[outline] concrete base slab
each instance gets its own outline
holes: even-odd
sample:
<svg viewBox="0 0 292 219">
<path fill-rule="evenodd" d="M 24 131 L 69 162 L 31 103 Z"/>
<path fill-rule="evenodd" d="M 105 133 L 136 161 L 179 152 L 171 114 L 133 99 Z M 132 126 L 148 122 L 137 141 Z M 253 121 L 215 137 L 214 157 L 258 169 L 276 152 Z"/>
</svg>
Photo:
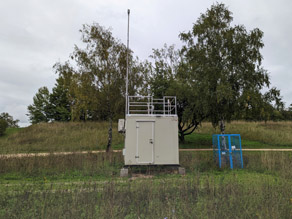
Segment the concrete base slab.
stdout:
<svg viewBox="0 0 292 219">
<path fill-rule="evenodd" d="M 181 167 L 178 167 L 178 173 L 181 175 L 185 175 L 186 173 L 185 168 Z"/>
<path fill-rule="evenodd" d="M 128 177 L 128 169 L 126 168 L 122 168 L 120 171 L 120 177 Z"/>
</svg>

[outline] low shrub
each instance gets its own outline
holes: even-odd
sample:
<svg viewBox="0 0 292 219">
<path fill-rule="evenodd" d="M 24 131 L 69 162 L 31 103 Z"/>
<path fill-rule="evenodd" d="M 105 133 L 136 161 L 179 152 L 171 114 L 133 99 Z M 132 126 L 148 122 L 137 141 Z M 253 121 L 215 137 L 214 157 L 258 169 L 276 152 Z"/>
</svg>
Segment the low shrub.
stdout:
<svg viewBox="0 0 292 219">
<path fill-rule="evenodd" d="M 7 127 L 8 127 L 8 124 L 5 120 L 1 119 L 0 120 L 0 136 L 4 135 L 5 132 Z"/>
</svg>

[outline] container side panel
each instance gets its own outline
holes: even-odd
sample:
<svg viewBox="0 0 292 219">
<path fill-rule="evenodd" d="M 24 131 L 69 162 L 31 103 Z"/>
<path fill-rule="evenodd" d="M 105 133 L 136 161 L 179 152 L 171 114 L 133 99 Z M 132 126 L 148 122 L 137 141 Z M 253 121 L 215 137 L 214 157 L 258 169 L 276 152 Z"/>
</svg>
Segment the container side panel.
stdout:
<svg viewBox="0 0 292 219">
<path fill-rule="evenodd" d="M 179 163 L 178 133 L 178 121 L 177 116 L 160 117 L 138 116 L 127 116 L 126 123 L 125 153 L 125 165 L 146 165 L 150 164 L 159 165 L 178 165 Z M 151 138 L 153 142 L 151 143 Z"/>
<path fill-rule="evenodd" d="M 155 134 L 155 163 L 157 164 L 161 164 L 178 165 L 179 163 L 178 139 L 178 130 L 177 117 L 175 116 L 173 117 L 159 117 L 156 119 Z"/>
<path fill-rule="evenodd" d="M 131 117 L 127 117 L 126 120 L 126 129 L 125 148 L 125 165 L 136 165 L 136 157 L 135 159 L 136 153 L 137 138 L 136 133 L 137 133 L 136 126 L 136 122 L 135 118 Z"/>
</svg>

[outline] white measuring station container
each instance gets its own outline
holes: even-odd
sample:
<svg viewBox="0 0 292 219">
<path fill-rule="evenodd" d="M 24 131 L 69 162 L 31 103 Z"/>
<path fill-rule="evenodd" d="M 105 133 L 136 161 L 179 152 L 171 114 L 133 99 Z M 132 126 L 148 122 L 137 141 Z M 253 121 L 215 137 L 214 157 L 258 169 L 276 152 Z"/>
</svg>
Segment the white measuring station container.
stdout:
<svg viewBox="0 0 292 219">
<path fill-rule="evenodd" d="M 165 96 L 160 99 L 154 98 L 151 96 L 128 96 L 126 120 L 119 120 L 118 128 L 120 132 L 125 132 L 125 146 L 123 151 L 125 166 L 138 165 L 179 165 L 178 129 L 178 121 L 176 103 L 176 97 L 172 96 Z"/>
</svg>

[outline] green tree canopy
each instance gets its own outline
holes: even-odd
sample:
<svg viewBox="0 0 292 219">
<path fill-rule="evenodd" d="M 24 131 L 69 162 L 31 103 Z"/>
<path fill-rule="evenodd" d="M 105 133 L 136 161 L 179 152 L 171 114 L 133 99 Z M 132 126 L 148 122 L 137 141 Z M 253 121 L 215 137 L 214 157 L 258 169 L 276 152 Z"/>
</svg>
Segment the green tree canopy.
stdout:
<svg viewBox="0 0 292 219">
<path fill-rule="evenodd" d="M 70 102 L 68 96 L 68 86 L 66 86 L 66 81 L 63 77 L 59 77 L 56 81 L 55 87 L 52 90 L 51 94 L 47 87 L 43 87 L 39 89 L 37 93 L 33 99 L 33 104 L 28 106 L 28 115 L 30 120 L 33 124 L 41 122 L 58 121 L 70 121 L 71 117 L 71 111 L 70 113 L 71 107 Z"/>
<path fill-rule="evenodd" d="M 236 111 L 241 111 L 240 107 L 244 106 L 247 99 L 254 100 L 259 97 L 260 92 L 262 88 L 270 85 L 268 74 L 261 64 L 263 58 L 259 50 L 264 46 L 262 39 L 264 33 L 257 28 L 249 31 L 242 25 L 231 25 L 233 18 L 231 13 L 224 4 L 216 3 L 202 15 L 193 26 L 192 30 L 187 33 L 180 34 L 181 40 L 185 43 L 182 50 L 190 67 L 187 75 L 188 81 L 194 88 L 198 94 L 196 101 L 203 105 L 205 114 L 212 122 L 215 127 L 221 120 L 221 131 L 224 132 L 224 120 L 230 121 Z M 251 104 L 250 107 L 256 107 Z"/>
<path fill-rule="evenodd" d="M 58 63 L 55 66 L 55 70 L 59 75 L 58 84 L 61 93 L 67 96 L 64 101 L 68 107 L 62 108 L 62 111 L 70 112 L 72 120 L 109 120 L 109 138 L 107 150 L 110 148 L 112 136 L 112 123 L 113 119 L 122 116 L 125 108 L 125 92 L 126 64 L 127 48 L 117 39 L 113 37 L 111 31 L 103 27 L 96 23 L 92 25 L 83 25 L 83 29 L 80 31 L 82 35 L 82 42 L 86 45 L 82 47 L 75 46 L 74 50 L 71 56 L 72 64 L 69 61 L 64 64 Z M 145 71 L 146 64 L 140 63 L 138 59 L 134 59 L 130 50 L 129 53 L 130 68 L 129 79 L 129 94 L 133 95 L 139 93 L 143 92 Z M 58 91 L 56 87 L 55 93 L 60 99 L 60 95 L 56 93 Z"/>
<path fill-rule="evenodd" d="M 71 105 L 69 97 L 69 91 L 71 82 L 71 78 L 64 74 L 65 75 L 60 75 L 56 80 L 55 87 L 53 88 L 49 98 L 50 104 L 49 110 L 50 118 L 54 121 L 70 121 L 71 119 Z M 57 72 L 58 67 L 62 68 L 63 67 L 56 64 L 54 67 Z M 65 63 L 65 67 L 67 67 L 66 65 Z"/>
<path fill-rule="evenodd" d="M 270 85 L 268 74 L 266 70 L 261 66 L 262 58 L 260 50 L 264 45 L 262 41 L 263 33 L 258 28 L 248 32 L 243 25 L 231 25 L 232 19 L 232 13 L 222 4 L 217 3 L 211 6 L 206 13 L 202 14 L 189 32 L 180 34 L 180 37 L 184 44 L 183 48 L 178 51 L 172 46 L 159 49 L 154 49 L 151 57 L 153 60 L 151 71 L 151 76 L 149 82 L 151 86 L 152 92 L 155 96 L 172 95 L 177 96 L 180 140 L 184 142 L 184 136 L 193 132 L 204 119 L 210 120 L 215 127 L 220 123 L 221 130 L 224 134 L 224 121 L 229 121 L 233 119 L 260 120 L 274 119 L 283 105 L 280 95 L 280 91 L 274 88 L 263 94 L 261 89 Z"/>
<path fill-rule="evenodd" d="M 16 128 L 20 127 L 18 125 L 19 120 L 18 119 L 14 120 L 13 118 L 14 117 L 8 114 L 10 113 L 4 112 L 0 114 L 0 119 L 5 120 L 7 123 L 8 127 L 12 128 Z"/>
<path fill-rule="evenodd" d="M 146 81 L 149 63 L 141 63 L 138 59 L 133 57 L 132 51 L 128 51 L 126 47 L 117 39 L 113 37 L 111 30 L 103 27 L 96 23 L 89 25 L 84 25 L 80 31 L 82 36 L 83 47 L 79 47 L 75 45 L 73 53 L 70 56 L 71 60 L 64 63 L 59 62 L 54 65 L 54 69 L 58 76 L 55 86 L 50 93 L 47 87 L 40 88 L 33 99 L 33 104 L 28 106 L 29 118 L 32 123 L 54 121 L 109 120 L 109 138 L 107 150 L 110 150 L 112 135 L 112 121 L 115 119 L 124 115 L 125 103 L 126 60 L 127 52 L 128 52 L 130 69 L 129 74 L 129 95 L 133 95 L 145 93 Z"/>
<path fill-rule="evenodd" d="M 46 122 L 50 121 L 50 93 L 47 87 L 41 87 L 33 98 L 33 104 L 29 105 L 28 108 L 28 112 L 29 120 L 34 124 L 41 122 Z"/>
<path fill-rule="evenodd" d="M 153 54 L 150 56 L 153 60 L 151 71 L 151 76 L 149 82 L 151 89 L 153 95 L 160 98 L 163 96 L 176 96 L 177 100 L 178 127 L 179 131 L 179 137 L 181 142 L 184 142 L 185 136 L 191 134 L 195 130 L 205 117 L 203 113 L 201 105 L 196 102 L 197 96 L 198 94 L 192 85 L 193 84 L 188 83 L 186 76 L 188 71 L 188 66 L 189 67 L 185 61 L 185 57 L 181 55 L 180 51 L 175 49 L 173 45 L 168 47 L 166 43 L 162 49 L 153 49 Z"/>
</svg>

